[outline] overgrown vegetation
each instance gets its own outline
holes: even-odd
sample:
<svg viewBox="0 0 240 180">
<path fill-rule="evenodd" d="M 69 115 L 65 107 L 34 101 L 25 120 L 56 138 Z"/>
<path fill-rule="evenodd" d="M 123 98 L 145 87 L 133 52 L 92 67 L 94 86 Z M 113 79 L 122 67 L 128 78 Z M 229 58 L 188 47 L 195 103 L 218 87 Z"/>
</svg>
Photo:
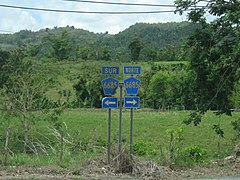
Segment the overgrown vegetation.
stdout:
<svg viewBox="0 0 240 180">
<path fill-rule="evenodd" d="M 106 134 L 106 112 L 101 110 L 95 110 L 89 109 L 77 110 L 76 108 L 86 108 L 101 107 L 101 100 L 104 95 L 102 94 L 101 81 L 103 78 L 100 73 L 101 65 L 105 62 L 53 62 L 45 61 L 44 63 L 37 60 L 30 61 L 28 57 L 23 59 L 18 59 L 18 65 L 15 71 L 11 67 L 10 59 L 7 60 L 2 67 L 4 71 L 13 74 L 9 76 L 2 82 L 1 111 L 2 109 L 1 124 L 1 146 L 3 149 L 2 162 L 7 165 L 11 164 L 15 165 L 34 164 L 58 164 L 63 167 L 66 167 L 72 163 L 77 163 L 89 157 L 95 157 L 106 153 L 106 147 L 107 143 Z M 194 140 L 188 137 L 194 137 L 192 127 L 181 126 L 181 122 L 186 119 L 188 112 L 174 112 L 178 110 L 194 109 L 194 102 L 189 103 L 190 94 L 185 94 L 190 92 L 188 85 L 191 80 L 187 80 L 187 62 L 181 62 L 175 63 L 142 63 L 143 73 L 139 78 L 143 81 L 140 94 L 142 107 L 148 107 L 157 109 L 159 112 L 136 112 L 134 118 L 134 140 L 133 149 L 134 155 L 143 158 L 150 158 L 164 165 L 171 165 L 171 167 L 182 166 L 192 166 L 195 164 L 208 162 L 211 159 L 217 158 L 218 151 L 214 131 L 212 135 L 212 143 L 201 141 L 201 144 L 196 144 Z M 221 144 L 229 148 L 221 151 L 221 157 L 227 156 L 238 141 L 231 141 L 237 134 L 237 121 L 233 124 L 236 131 L 230 130 L 232 129 L 230 121 L 226 124 L 223 120 L 220 128 L 224 130 L 224 137 L 221 141 Z M 208 140 L 209 131 L 219 120 L 211 115 L 209 119 L 214 119 L 210 124 L 203 126 L 204 129 L 196 129 L 196 134 L 205 131 L 206 134 L 199 138 Z M 123 140 L 127 146 L 129 124 L 124 124 L 124 135 Z M 114 120 L 114 143 L 117 144 L 117 121 Z M 202 154 L 203 147 L 206 151 L 206 155 L 199 157 L 198 153 Z M 128 114 L 124 113 L 124 122 L 128 122 Z M 117 119 L 119 112 L 114 112 L 113 118 Z M 187 148 L 196 145 L 196 149 L 191 150 Z M 123 80 L 124 76 L 119 76 L 118 79 Z M 152 101 L 157 102 L 155 107 Z M 234 120 L 238 114 L 231 118 Z M 210 145 L 205 148 L 205 143 Z M 21 81 L 25 76 L 26 80 Z M 158 89 L 162 89 L 160 93 Z M 186 155 L 190 153 L 194 155 Z M 69 108 L 73 109 L 71 112 Z"/>
<path fill-rule="evenodd" d="M 47 165 L 58 164 L 65 167 L 82 162 L 87 158 L 101 156 L 107 157 L 106 153 L 107 149 L 107 112 L 103 110 L 67 110 L 60 116 L 58 120 L 53 121 L 38 120 L 29 132 L 28 140 L 28 153 L 23 153 L 23 145 L 24 135 L 21 129 L 21 125 L 17 118 L 13 119 L 10 128 L 8 147 L 8 156 L 7 165 Z M 218 118 L 215 117 L 213 113 L 207 113 L 203 120 L 203 125 L 198 128 L 191 127 L 182 125 L 182 120 L 187 118 L 188 112 L 149 112 L 139 110 L 134 113 L 133 150 L 134 155 L 143 159 L 151 159 L 164 165 L 170 165 L 174 167 L 185 166 L 193 166 L 196 164 L 207 163 L 211 160 L 217 160 L 217 138 L 214 132 L 210 131 L 211 127 L 218 122 Z M 231 120 L 238 117 L 240 113 L 234 113 L 232 118 L 224 116 L 225 122 L 223 122 L 222 127 L 225 131 L 225 135 L 221 142 L 224 146 L 224 150 L 221 151 L 221 157 L 225 157 L 231 154 L 235 144 L 232 140 L 235 134 L 232 129 Z M 127 152 L 129 145 L 129 111 L 123 112 L 123 140 Z M 113 145 L 117 146 L 118 132 L 118 111 L 114 111 L 113 116 L 112 129 Z M 4 147 L 5 139 L 7 124 L 1 123 L 1 147 Z M 5 117 L 1 115 L 1 122 L 4 122 Z M 196 141 L 195 138 L 201 139 L 201 141 Z M 116 158 L 113 153 L 112 159 Z M 2 163 L 4 156 L 1 155 Z"/>
<path fill-rule="evenodd" d="M 95 34 L 72 27 L 47 29 L 35 33 L 28 31 L 22 31 L 13 35 L 1 35 L 4 42 L 13 45 L 13 51 L 0 50 L 0 135 L 2 151 L 1 162 L 5 165 L 16 165 L 33 164 L 37 165 L 56 164 L 65 167 L 78 163 L 89 157 L 101 156 L 106 153 L 107 139 L 106 131 L 107 123 L 106 119 L 107 113 L 103 110 L 94 108 L 101 108 L 101 101 L 104 96 L 101 85 L 101 80 L 105 78 L 101 73 L 101 65 L 118 65 L 121 69 L 125 65 L 132 65 L 138 63 L 143 69 L 143 73 L 138 77 L 141 81 L 140 95 L 142 109 L 134 111 L 134 141 L 133 148 L 134 156 L 145 159 L 149 158 L 161 164 L 173 167 L 188 167 L 200 164 L 204 164 L 216 159 L 220 160 L 231 153 L 235 145 L 239 143 L 239 112 L 233 112 L 239 110 L 239 19 L 235 18 L 235 10 L 231 7 L 240 7 L 238 2 L 232 1 L 223 5 L 217 1 L 206 8 L 213 14 L 220 16 L 213 23 L 206 23 L 203 9 L 191 9 L 189 19 L 198 24 L 180 23 L 166 23 L 167 30 L 159 31 L 165 28 L 163 24 L 153 25 L 138 24 L 115 36 L 104 34 Z M 121 173 L 125 167 L 126 172 L 134 171 L 131 160 L 126 153 L 123 161 L 117 161 L 118 157 L 113 153 L 111 163 L 118 163 Z M 129 124 L 129 113 L 127 109 L 123 114 L 123 144 L 128 148 Z M 118 120 L 118 111 L 112 111 L 113 145 L 117 145 Z M 179 0 L 177 10 L 181 13 L 193 5 L 196 1 Z M 167 36 L 166 42 L 157 42 L 159 38 L 152 39 L 155 30 L 160 37 Z M 177 45 L 172 43 L 177 31 L 182 31 L 186 33 L 178 38 Z M 181 42 L 194 28 L 198 29 L 187 41 Z M 119 75 L 116 79 L 123 81 L 125 75 Z M 135 36 L 137 32 L 147 36 Z M 77 39 L 78 33 L 83 33 L 82 37 Z"/>
</svg>

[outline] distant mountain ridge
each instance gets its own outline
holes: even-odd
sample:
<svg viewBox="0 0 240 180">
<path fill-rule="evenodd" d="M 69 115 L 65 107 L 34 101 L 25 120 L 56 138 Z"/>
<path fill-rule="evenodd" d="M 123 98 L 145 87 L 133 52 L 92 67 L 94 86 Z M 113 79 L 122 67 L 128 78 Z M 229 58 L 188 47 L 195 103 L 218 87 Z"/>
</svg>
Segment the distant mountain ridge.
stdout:
<svg viewBox="0 0 240 180">
<path fill-rule="evenodd" d="M 131 40 L 135 37 L 139 37 L 142 41 L 152 47 L 152 49 L 153 49 L 157 50 L 162 48 L 168 44 L 176 44 L 187 38 L 195 29 L 200 26 L 191 23 L 185 22 L 175 23 L 177 22 L 172 22 L 170 23 L 156 23 L 152 24 L 144 23 L 138 23 L 117 34 L 113 37 L 115 44 L 110 45 L 113 46 L 120 46 L 118 45 L 126 46 L 126 44 L 129 44 Z"/>
<path fill-rule="evenodd" d="M 134 37 L 138 37 L 145 43 L 150 45 L 154 49 L 158 49 L 163 47 L 167 44 L 175 44 L 185 39 L 196 29 L 197 25 L 192 24 L 187 22 L 179 22 L 181 23 L 172 22 L 170 23 L 157 23 L 153 24 L 143 23 L 137 23 L 133 25 L 121 32 L 115 35 L 111 35 L 107 33 L 96 33 L 90 32 L 86 30 L 73 28 L 75 26 L 60 27 L 56 27 L 52 29 L 46 28 L 35 32 L 28 30 L 22 30 L 16 33 L 12 34 L 0 34 L 0 47 L 4 50 L 6 46 L 11 49 L 14 48 L 18 48 L 24 45 L 31 44 L 40 44 L 44 37 L 50 35 L 60 35 L 64 31 L 68 31 L 70 39 L 74 40 L 75 43 L 80 43 L 81 45 L 97 43 L 101 42 L 110 46 L 111 47 L 117 48 L 121 46 L 126 47 L 129 43 Z"/>
<path fill-rule="evenodd" d="M 65 27 L 54 27 L 53 29 L 47 28 L 39 30 L 40 31 L 35 32 L 28 30 L 22 30 L 13 34 L 0 34 L 0 48 L 4 49 L 4 47 L 18 48 L 24 45 L 31 44 L 40 44 L 46 36 L 57 35 L 61 35 L 63 31 L 67 31 L 68 32 L 71 39 L 75 39 L 77 41 L 85 44 L 94 43 L 99 36 L 100 35 L 87 31 L 88 30 L 78 29 L 74 28 L 74 26 L 69 26 Z"/>
<path fill-rule="evenodd" d="M 56 58 L 60 60 L 69 59 L 76 60 L 74 59 L 87 60 L 121 60 L 128 61 L 134 58 L 133 57 L 129 48 L 131 43 L 139 43 L 140 54 L 136 56 L 137 60 L 156 60 L 177 61 L 178 51 L 181 43 L 190 36 L 199 25 L 186 22 L 173 22 L 169 23 L 156 23 L 152 24 L 146 23 L 136 23 L 123 31 L 115 35 L 108 34 L 108 32 L 102 33 L 94 33 L 81 29 L 77 29 L 73 26 L 59 27 L 55 27 L 52 29 L 46 28 L 35 32 L 28 30 L 22 30 L 13 34 L 0 34 L 0 48 L 7 51 L 18 48 L 20 48 L 24 50 L 26 56 Z"/>
</svg>

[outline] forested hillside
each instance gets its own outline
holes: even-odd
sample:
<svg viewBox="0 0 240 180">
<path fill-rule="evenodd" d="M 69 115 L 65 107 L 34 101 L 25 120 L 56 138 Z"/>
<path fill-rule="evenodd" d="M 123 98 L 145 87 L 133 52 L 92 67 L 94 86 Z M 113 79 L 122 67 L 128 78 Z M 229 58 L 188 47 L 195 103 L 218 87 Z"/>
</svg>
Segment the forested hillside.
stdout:
<svg viewBox="0 0 240 180">
<path fill-rule="evenodd" d="M 129 43 L 130 45 L 131 40 L 137 37 L 141 39 L 141 41 L 154 50 L 158 50 L 164 47 L 168 44 L 173 44 L 177 45 L 178 44 L 183 40 L 187 38 L 197 27 L 197 25 L 186 22 L 182 22 L 180 23 L 160 23 L 154 24 L 138 23 L 129 27 L 129 28 L 124 31 L 121 32 L 113 37 L 113 41 L 107 41 L 113 46 L 116 48 L 120 46 L 127 47 Z"/>
<path fill-rule="evenodd" d="M 94 33 L 81 29 L 77 29 L 73 26 L 61 27 L 60 28 L 56 27 L 52 29 L 46 28 L 37 32 L 33 32 L 29 30 L 25 30 L 12 34 L 0 34 L 0 48 L 3 50 L 10 50 L 18 48 L 24 48 L 26 56 L 48 57 L 60 60 L 66 59 L 77 60 L 110 60 L 127 61 L 132 60 L 136 61 L 141 60 L 146 60 L 173 61 L 178 60 L 177 54 L 180 45 L 197 27 L 197 25 L 185 22 L 179 23 L 160 23 L 154 24 L 138 23 L 129 27 L 129 28 L 115 35 L 111 35 L 107 32 L 103 33 Z M 134 51 L 133 46 L 137 47 L 134 45 L 138 45 L 138 51 Z"/>
</svg>

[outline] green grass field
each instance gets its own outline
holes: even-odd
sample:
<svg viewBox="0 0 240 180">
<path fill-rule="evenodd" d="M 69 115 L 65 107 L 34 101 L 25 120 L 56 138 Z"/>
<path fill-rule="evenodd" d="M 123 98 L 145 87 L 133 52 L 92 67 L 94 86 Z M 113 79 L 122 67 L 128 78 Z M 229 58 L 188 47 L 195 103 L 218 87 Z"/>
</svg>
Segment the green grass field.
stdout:
<svg viewBox="0 0 240 180">
<path fill-rule="evenodd" d="M 233 117 L 222 116 L 220 119 L 212 113 L 207 113 L 204 117 L 202 122 L 199 126 L 195 127 L 192 125 L 186 126 L 181 122 L 188 117 L 189 112 L 185 111 L 173 112 L 175 111 L 165 112 L 155 112 L 142 109 L 134 111 L 134 130 L 133 134 L 135 142 L 140 141 L 150 142 L 156 147 L 163 147 L 167 148 L 169 145 L 170 134 L 166 132 L 169 129 L 175 129 L 180 127 L 184 130 L 182 134 L 184 139 L 182 142 L 182 146 L 198 145 L 202 148 L 205 148 L 210 154 L 214 155 L 217 151 L 217 145 L 218 137 L 212 128 L 214 124 L 218 124 L 220 120 L 223 129 L 225 133 L 223 138 L 221 139 L 222 143 L 222 153 L 226 155 L 231 153 L 233 148 L 232 140 L 233 136 L 233 132 L 231 124 L 231 120 L 236 119 L 239 114 L 235 113 Z M 102 61 L 98 61 L 62 62 L 45 62 L 37 61 L 36 66 L 52 78 L 59 82 L 59 86 L 50 89 L 48 93 L 50 97 L 57 98 L 57 92 L 60 90 L 69 90 L 73 92 L 73 84 L 78 81 L 78 76 L 86 72 L 90 72 L 94 69 L 100 73 L 102 66 L 119 66 L 121 73 L 124 65 L 129 65 L 132 63 L 126 63 Z M 107 111 L 102 109 L 97 110 L 89 109 L 84 109 L 80 110 L 72 110 L 64 113 L 61 118 L 67 124 L 69 131 L 76 132 L 80 132 L 80 138 L 88 138 L 92 137 L 107 140 Z M 113 110 L 112 119 L 112 138 L 116 144 L 117 143 L 118 137 L 118 131 L 119 115 L 118 111 Z M 129 111 L 125 110 L 123 114 L 123 139 L 127 144 L 129 140 Z M 142 67 L 142 71 L 149 71 L 152 63 L 140 62 L 137 65 Z M 156 62 L 155 64 L 171 65 L 181 63 L 186 64 L 186 62 Z M 115 78 L 121 81 L 126 77 L 121 74 Z"/>
<path fill-rule="evenodd" d="M 196 127 L 192 125 L 185 125 L 181 122 L 187 118 L 190 112 L 186 111 L 179 111 L 159 112 L 148 109 L 140 109 L 134 110 L 133 135 L 133 146 L 144 142 L 145 145 L 141 146 L 139 150 L 143 151 L 154 150 L 156 153 L 150 156 L 146 155 L 140 156 L 137 154 L 134 155 L 144 158 L 149 158 L 161 162 L 163 155 L 166 159 L 169 155 L 170 135 L 167 131 L 171 129 L 175 129 L 181 127 L 183 130 L 182 137 L 183 139 L 179 148 L 183 149 L 195 145 L 207 151 L 208 156 L 207 160 L 217 160 L 217 147 L 218 137 L 212 128 L 214 124 L 218 124 L 220 119 L 222 130 L 224 130 L 224 138 L 221 138 L 221 158 L 229 156 L 233 151 L 235 144 L 232 140 L 234 133 L 231 122 L 239 117 L 240 113 L 233 113 L 233 117 L 223 116 L 220 118 L 214 115 L 213 112 L 208 112 L 204 117 L 200 125 Z M 107 147 L 108 111 L 104 109 L 76 109 L 72 110 L 65 110 L 63 114 L 60 117 L 60 121 L 65 123 L 66 125 L 64 129 L 65 138 L 71 141 L 74 144 L 64 144 L 64 158 L 60 165 L 66 167 L 73 166 L 86 159 L 93 158 L 97 156 L 106 157 Z M 33 141 L 37 139 L 44 140 L 43 143 L 47 144 L 52 141 L 52 145 L 55 150 L 48 155 L 42 153 L 38 151 L 39 155 L 17 153 L 16 150 L 12 149 L 15 153 L 10 155 L 10 163 L 14 165 L 32 165 L 37 166 L 54 165 L 59 163 L 59 142 L 56 137 L 53 136 L 49 128 L 52 127 L 51 123 L 44 121 L 37 121 L 31 131 L 30 136 Z M 125 109 L 123 111 L 123 116 L 122 137 L 123 147 L 129 149 L 129 134 L 130 111 Z M 117 147 L 118 141 L 119 117 L 119 110 L 112 110 L 112 118 L 111 141 L 112 145 Z M 21 131 L 21 125 L 16 122 L 11 124 L 11 131 L 16 133 Z M 10 142 L 10 146 L 13 147 L 16 139 L 11 134 Z M 4 138 L 4 126 L 0 137 Z M 47 141 L 41 137 L 46 136 L 49 140 Z M 76 147 L 75 144 L 80 144 L 81 147 Z"/>
<path fill-rule="evenodd" d="M 146 158 L 150 158 L 159 161 L 162 155 L 169 156 L 170 142 L 175 148 L 182 149 L 195 145 L 207 151 L 209 161 L 217 159 L 218 145 L 219 138 L 213 130 L 213 125 L 220 123 L 224 133 L 224 138 L 220 138 L 221 146 L 221 158 L 231 155 L 233 151 L 234 147 L 238 142 L 233 142 L 234 132 L 231 122 L 240 116 L 240 112 L 235 112 L 232 117 L 224 116 L 215 116 L 213 112 L 209 112 L 205 114 L 199 126 L 189 125 L 182 124 L 184 119 L 188 118 L 190 111 L 169 111 L 161 112 L 142 108 L 134 110 L 133 137 L 133 145 L 138 145 L 142 151 L 156 151 L 156 153 L 144 156 Z M 63 122 L 67 125 L 64 129 L 65 138 L 69 139 L 72 143 L 65 145 L 64 155 L 68 165 L 73 164 L 89 157 L 102 156 L 106 155 L 108 123 L 108 113 L 106 109 L 65 109 L 59 118 Z M 27 154 L 18 154 L 18 151 L 22 152 L 22 142 L 18 141 L 23 138 L 23 131 L 20 119 L 13 119 L 10 125 L 11 131 L 10 146 L 13 150 L 12 159 L 13 164 L 27 164 L 38 165 L 54 164 L 58 160 L 59 148 L 59 141 L 56 136 L 52 135 L 52 131 L 48 128 L 53 126 L 54 122 L 40 120 L 32 123 L 29 136 L 33 142 L 40 140 L 48 146 L 52 145 L 54 150 L 50 151 L 48 157 L 39 155 L 33 157 Z M 47 76 L 44 78 L 51 78 L 59 84 L 49 89 L 48 94 L 52 99 L 58 99 L 58 91 L 63 90 L 71 90 L 74 97 L 73 84 L 78 81 L 78 76 L 94 71 L 101 72 L 101 67 L 104 65 L 120 66 L 121 72 L 124 65 L 131 65 L 115 62 L 97 62 L 93 61 L 85 62 L 47 62 L 46 60 L 43 62 L 37 60 L 35 66 Z M 123 113 L 122 136 L 123 146 L 128 149 L 129 148 L 130 120 L 130 110 L 124 108 Z M 118 141 L 119 113 L 119 109 L 112 109 L 112 120 L 111 139 L 112 145 L 117 146 Z M 4 117 L 0 117 L 2 123 L 0 128 L 1 132 L 0 137 L 2 140 L 0 145 L 4 146 L 5 130 L 8 125 L 5 121 Z M 150 70 L 151 63 L 142 62 L 136 65 L 142 66 L 143 72 Z M 175 134 L 180 127 L 182 131 L 181 136 L 181 141 L 177 142 L 176 138 L 180 134 Z M 180 62 L 159 62 L 157 64 L 176 64 Z M 173 143 L 171 140 L 170 130 L 175 133 Z M 122 80 L 125 78 L 121 73 L 117 79 Z M 101 151 L 92 150 L 96 147 L 101 148 Z M 15 140 L 14 138 L 20 138 Z"/>
<path fill-rule="evenodd" d="M 167 130 L 182 127 L 183 131 L 183 137 L 182 146 L 184 147 L 193 145 L 197 145 L 206 150 L 212 157 L 216 157 L 217 151 L 217 145 L 218 137 L 212 128 L 214 124 L 218 124 L 220 120 L 224 133 L 224 138 L 221 139 L 222 153 L 225 156 L 230 155 L 234 146 L 232 139 L 234 135 L 230 121 L 236 119 L 239 115 L 239 113 L 234 113 L 232 117 L 225 116 L 219 117 L 215 116 L 212 112 L 208 112 L 204 117 L 202 123 L 198 126 L 186 125 L 181 122 L 187 117 L 190 112 L 185 111 L 155 112 L 143 109 L 134 110 L 134 125 L 133 138 L 134 142 L 142 141 L 153 144 L 156 149 L 160 147 L 168 148 L 170 139 L 170 136 L 167 132 Z M 107 110 L 97 109 L 83 109 L 81 110 L 74 110 L 65 112 L 61 118 L 67 124 L 69 131 L 75 132 L 78 131 L 81 137 L 93 140 L 99 138 L 107 142 L 108 113 Z M 123 115 L 123 129 L 122 127 L 123 141 L 127 144 L 129 144 L 129 130 L 130 114 L 129 110 L 124 110 Z M 115 109 L 112 113 L 112 137 L 113 143 L 117 143 L 118 138 L 119 118 L 119 112 Z"/>
</svg>

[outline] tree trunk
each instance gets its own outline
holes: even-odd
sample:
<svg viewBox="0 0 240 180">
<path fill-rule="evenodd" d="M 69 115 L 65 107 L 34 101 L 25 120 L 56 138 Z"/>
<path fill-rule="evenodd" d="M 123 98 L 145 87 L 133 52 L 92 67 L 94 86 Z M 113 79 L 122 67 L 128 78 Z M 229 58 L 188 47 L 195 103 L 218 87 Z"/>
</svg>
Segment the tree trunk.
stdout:
<svg viewBox="0 0 240 180">
<path fill-rule="evenodd" d="M 8 152 L 9 146 L 8 148 L 9 140 L 9 135 L 10 129 L 9 126 L 6 130 L 6 137 L 4 149 L 4 162 L 3 163 L 5 167 L 7 164 L 8 156 Z"/>
<path fill-rule="evenodd" d="M 174 149 L 173 145 L 174 147 L 173 142 L 174 137 L 173 136 L 173 132 L 171 132 L 170 137 L 170 148 L 169 146 L 170 154 L 170 159 L 171 163 L 174 157 Z"/>
<path fill-rule="evenodd" d="M 63 131 L 60 132 L 61 137 L 60 142 L 60 161 L 61 163 L 63 158 L 64 144 L 64 138 Z"/>
<path fill-rule="evenodd" d="M 29 125 L 28 120 L 25 116 L 24 119 L 24 152 L 26 155 L 27 151 L 28 137 L 29 129 Z"/>
<path fill-rule="evenodd" d="M 220 156 L 221 151 L 220 140 L 221 137 L 219 135 L 218 142 L 218 162 L 220 162 L 221 154 Z"/>
</svg>

